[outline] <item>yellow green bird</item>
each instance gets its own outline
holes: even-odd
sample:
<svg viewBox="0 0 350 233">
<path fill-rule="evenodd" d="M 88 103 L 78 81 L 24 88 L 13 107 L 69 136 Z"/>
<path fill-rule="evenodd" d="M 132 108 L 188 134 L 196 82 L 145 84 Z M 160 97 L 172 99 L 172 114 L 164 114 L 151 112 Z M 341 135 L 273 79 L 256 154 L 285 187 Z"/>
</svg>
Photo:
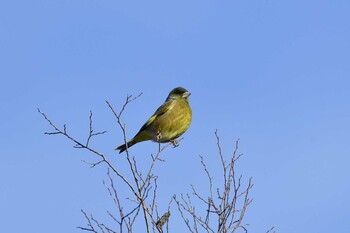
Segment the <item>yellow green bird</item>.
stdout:
<svg viewBox="0 0 350 233">
<path fill-rule="evenodd" d="M 181 87 L 177 87 L 171 91 L 165 101 L 155 112 L 145 124 L 141 128 L 137 134 L 129 141 L 125 144 L 121 145 L 116 148 L 121 153 L 135 144 L 144 141 L 151 140 L 160 143 L 171 142 L 175 145 L 177 145 L 176 139 L 184 133 L 189 127 L 191 122 L 192 116 L 192 111 L 188 101 L 188 97 L 192 94 L 185 89 Z"/>
</svg>

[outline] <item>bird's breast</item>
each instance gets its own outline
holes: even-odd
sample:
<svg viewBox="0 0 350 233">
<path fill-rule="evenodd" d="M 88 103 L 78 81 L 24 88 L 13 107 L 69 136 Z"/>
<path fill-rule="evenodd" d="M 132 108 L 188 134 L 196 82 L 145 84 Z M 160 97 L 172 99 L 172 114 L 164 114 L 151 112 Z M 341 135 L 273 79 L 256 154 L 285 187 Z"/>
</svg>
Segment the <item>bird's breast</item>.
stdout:
<svg viewBox="0 0 350 233">
<path fill-rule="evenodd" d="M 189 127 L 192 119 L 192 112 L 188 102 L 184 100 L 180 101 L 176 100 L 171 104 L 171 108 L 166 112 L 155 119 L 150 128 L 151 133 L 153 137 L 152 138 L 153 141 L 163 142 L 167 142 L 171 140 L 175 139 L 182 135 Z"/>
</svg>

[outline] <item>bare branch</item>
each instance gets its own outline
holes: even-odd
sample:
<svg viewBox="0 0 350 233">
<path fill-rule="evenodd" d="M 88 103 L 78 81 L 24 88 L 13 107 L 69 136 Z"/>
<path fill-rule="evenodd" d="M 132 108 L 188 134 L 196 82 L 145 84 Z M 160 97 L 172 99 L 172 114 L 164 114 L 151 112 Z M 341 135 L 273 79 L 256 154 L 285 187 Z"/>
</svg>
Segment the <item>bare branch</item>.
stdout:
<svg viewBox="0 0 350 233">
<path fill-rule="evenodd" d="M 265 233 L 275 233 L 275 232 L 274 228 L 276 227 L 272 227 Z"/>
<path fill-rule="evenodd" d="M 88 227 L 90 228 L 82 227 L 76 227 L 79 229 L 86 231 L 94 232 L 98 233 L 98 231 L 96 231 L 90 219 L 84 210 L 81 210 L 81 211 L 84 215 L 86 219 L 88 222 Z"/>
<path fill-rule="evenodd" d="M 128 185 L 128 186 L 134 194 L 135 196 L 139 198 L 138 194 L 135 189 L 127 179 L 109 162 L 104 155 L 96 150 L 91 148 L 90 146 L 86 146 L 86 145 L 78 141 L 67 133 L 66 127 L 64 124 L 64 129 L 63 131 L 58 128 L 45 114 L 38 109 L 38 111 L 52 127 L 56 130 L 53 134 L 61 134 L 65 136 L 67 138 L 72 141 L 77 145 L 76 148 L 80 148 L 85 149 L 95 154 L 101 158 L 101 161 L 100 161 L 91 165 L 94 167 L 99 164 L 104 163 L 116 174 L 124 181 L 124 183 Z M 51 134 L 49 133 L 44 133 L 47 134 Z"/>
<path fill-rule="evenodd" d="M 252 178 L 250 178 L 246 187 L 241 191 L 241 184 L 242 174 L 237 179 L 235 172 L 235 162 L 239 159 L 241 155 L 236 156 L 238 149 L 238 139 L 236 142 L 234 152 L 228 163 L 226 162 L 222 151 L 219 137 L 217 131 L 215 131 L 215 135 L 216 139 L 220 164 L 222 171 L 223 184 L 222 188 L 216 187 L 216 193 L 213 193 L 214 179 L 204 160 L 204 156 L 200 156 L 200 161 L 204 171 L 208 179 L 209 187 L 209 194 L 206 198 L 203 194 L 199 194 L 193 185 L 191 185 L 192 191 L 192 196 L 194 197 L 202 203 L 206 211 L 202 214 L 196 211 L 195 212 L 195 207 L 192 203 L 190 195 L 188 193 L 186 199 L 182 196 L 181 201 L 174 198 L 181 216 L 190 232 L 198 232 L 198 225 L 207 232 L 216 232 L 220 233 L 235 232 L 235 230 L 240 229 L 247 231 L 248 224 L 243 224 L 243 220 L 248 207 L 252 201 L 249 197 L 249 190 L 253 187 Z M 234 215 L 239 212 L 238 216 Z M 216 221 L 216 230 L 214 230 L 215 226 Z"/>
<path fill-rule="evenodd" d="M 107 181 L 102 181 L 114 205 L 114 211 L 107 211 L 107 217 L 115 223 L 114 225 L 118 230 L 114 230 L 87 213 L 81 210 L 87 222 L 87 227 L 76 227 L 82 231 L 109 233 L 132 233 L 134 225 L 139 218 L 145 225 L 145 232 L 150 233 L 152 228 L 153 233 L 169 232 L 170 207 L 173 200 L 188 230 L 192 233 L 204 232 L 211 233 L 223 233 L 234 232 L 238 230 L 248 232 L 248 224 L 244 223 L 244 218 L 248 208 L 253 200 L 249 195 L 253 185 L 252 178 L 249 178 L 247 185 L 242 175 L 236 175 L 236 162 L 241 158 L 242 154 L 238 154 L 239 140 L 235 142 L 233 153 L 227 161 L 224 155 L 217 130 L 215 130 L 215 136 L 218 153 L 219 168 L 221 172 L 219 176 L 211 171 L 211 167 L 206 164 L 205 156 L 200 156 L 200 162 L 208 183 L 208 194 L 203 194 L 198 192 L 194 185 L 191 185 L 191 194 L 181 195 L 180 200 L 174 195 L 170 200 L 167 210 L 161 209 L 163 213 L 160 218 L 157 201 L 158 175 L 154 172 L 157 161 L 166 162 L 160 156 L 165 149 L 172 145 L 176 147 L 183 138 L 169 143 L 163 146 L 159 142 L 157 153 L 150 155 L 146 169 L 140 169 L 140 161 L 130 154 L 127 146 L 125 151 L 126 155 L 124 158 L 128 164 L 122 173 L 118 168 L 117 163 L 112 163 L 107 156 L 91 146 L 93 138 L 104 134 L 108 131 L 94 131 L 93 114 L 90 110 L 89 119 L 89 132 L 85 140 L 79 141 L 69 133 L 66 124 L 60 128 L 48 118 L 38 107 L 38 111 L 54 131 L 44 133 L 48 135 L 62 135 L 74 144 L 74 148 L 84 149 L 97 156 L 97 162 L 81 161 L 93 168 L 103 164 L 107 167 Z M 128 104 L 140 97 L 142 93 L 134 97 L 129 94 L 118 113 L 107 100 L 106 102 L 116 119 L 118 127 L 122 130 L 123 142 L 127 145 L 126 125 L 122 122 L 121 118 Z M 126 188 L 128 193 L 125 199 L 122 198 L 124 194 L 119 191 Z M 267 233 L 275 232 L 273 226 Z M 124 199 L 130 204 L 125 208 Z M 216 183 L 219 178 L 220 186 Z M 201 203 L 197 206 L 193 203 Z"/>
<path fill-rule="evenodd" d="M 110 185 L 108 187 L 105 181 L 104 184 L 109 194 L 118 210 L 119 218 L 116 218 L 111 212 L 107 211 L 107 213 L 113 220 L 119 224 L 119 231 L 122 232 L 125 226 L 128 232 L 132 232 L 132 227 L 136 220 L 140 209 L 142 209 L 147 231 L 148 233 L 150 232 L 149 217 L 154 224 L 156 223 L 156 219 L 153 215 L 154 212 L 150 212 L 147 206 L 146 201 L 152 188 L 151 184 L 152 180 L 156 181 L 157 176 L 153 175 L 153 169 L 157 161 L 162 161 L 159 157 L 161 152 L 170 145 L 170 143 L 159 150 L 156 156 L 152 159 L 150 167 L 146 172 L 146 176 L 144 179 L 142 175 L 143 172 L 138 170 L 137 162 L 135 158 L 130 156 L 128 150 L 126 150 L 127 156 L 126 156 L 129 166 L 129 170 L 133 177 L 133 183 L 127 180 L 125 176 L 109 161 L 106 158 L 106 156 L 90 146 L 90 143 L 93 137 L 104 134 L 108 131 L 95 132 L 93 128 L 93 115 L 91 111 L 89 117 L 89 133 L 85 143 L 82 142 L 76 139 L 68 133 L 66 125 L 61 129 L 54 124 L 40 109 L 37 110 L 54 130 L 53 132 L 46 132 L 47 135 L 52 135 L 61 134 L 74 143 L 74 148 L 85 149 L 100 157 L 98 161 L 93 163 L 83 160 L 83 162 L 89 165 L 93 168 L 101 164 L 107 164 L 107 173 Z M 135 199 L 136 206 L 128 212 L 124 214 L 124 209 L 122 205 L 113 181 L 110 171 L 112 171 L 129 189 Z M 91 214 L 90 218 L 86 213 L 82 211 L 88 222 L 88 227 L 81 227 L 78 229 L 96 232 L 115 232 L 111 229 L 98 221 Z M 128 95 L 119 113 L 114 110 L 111 104 L 107 100 L 106 102 L 116 118 L 119 126 L 122 130 L 125 143 L 126 141 L 126 133 L 125 126 L 121 120 L 121 116 L 128 104 L 141 96 L 142 93 L 135 97 Z M 153 192 L 153 199 L 156 198 L 156 186 Z M 126 199 L 132 200 L 130 197 Z"/>
</svg>

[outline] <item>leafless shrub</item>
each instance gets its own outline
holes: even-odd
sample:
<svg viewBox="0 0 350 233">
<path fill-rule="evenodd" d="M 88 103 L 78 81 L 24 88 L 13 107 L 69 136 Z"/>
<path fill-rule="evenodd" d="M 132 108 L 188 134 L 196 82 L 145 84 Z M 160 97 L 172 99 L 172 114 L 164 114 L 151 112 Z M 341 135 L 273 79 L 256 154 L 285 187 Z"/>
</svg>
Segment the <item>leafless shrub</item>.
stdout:
<svg viewBox="0 0 350 233">
<path fill-rule="evenodd" d="M 222 152 L 219 137 L 216 130 L 215 134 L 217 142 L 219 160 L 221 165 L 223 174 L 219 177 L 223 179 L 223 188 L 215 187 L 214 179 L 205 162 L 203 157 L 200 155 L 200 161 L 201 163 L 209 184 L 209 195 L 205 196 L 197 192 L 196 188 L 192 184 L 192 194 L 181 195 L 180 198 L 174 197 L 176 203 L 181 216 L 190 232 L 195 233 L 204 231 L 213 233 L 216 232 L 221 233 L 234 232 L 239 229 L 243 229 L 246 233 L 248 225 L 243 223 L 243 220 L 248 207 L 253 200 L 249 197 L 249 193 L 253 186 L 252 178 L 250 178 L 247 185 L 243 188 L 242 179 L 242 175 L 237 176 L 235 166 L 242 154 L 237 154 L 238 152 L 239 141 L 237 140 L 235 144 L 235 148 L 233 154 L 230 158 L 229 162 L 226 161 Z M 205 209 L 206 209 L 204 213 L 200 213 L 196 210 L 200 207 L 193 204 L 193 198 L 200 201 Z"/>
<path fill-rule="evenodd" d="M 169 232 L 170 209 L 173 201 L 189 231 L 193 233 L 204 231 L 221 233 L 234 232 L 239 229 L 247 232 L 247 225 L 243 221 L 246 211 L 252 200 L 248 195 L 253 186 L 252 177 L 244 187 L 242 180 L 242 175 L 236 175 L 236 161 L 242 156 L 237 152 L 239 143 L 237 139 L 233 154 L 227 163 L 222 152 L 218 134 L 215 132 L 218 150 L 218 157 L 222 168 L 223 188 L 216 187 L 212 174 L 201 155 L 200 161 L 209 185 L 209 195 L 205 196 L 199 193 L 193 184 L 191 194 L 183 195 L 179 198 L 174 195 L 170 200 L 165 212 L 159 214 L 157 198 L 158 181 L 158 175 L 154 174 L 154 169 L 157 163 L 165 161 L 160 158 L 161 153 L 172 144 L 167 144 L 163 147 L 159 144 L 157 153 L 151 157 L 148 167 L 141 170 L 136 157 L 131 155 L 127 147 L 125 159 L 128 165 L 127 171 L 123 173 L 117 164 L 112 163 L 107 156 L 91 146 L 90 142 L 97 136 L 104 135 L 107 131 L 94 132 L 93 123 L 93 114 L 90 110 L 89 121 L 89 133 L 84 142 L 78 140 L 69 133 L 65 124 L 60 128 L 43 113 L 39 108 L 38 111 L 54 131 L 44 133 L 48 135 L 62 135 L 74 143 L 74 148 L 86 150 L 95 155 L 98 160 L 94 162 L 82 161 L 92 168 L 103 165 L 107 168 L 107 179 L 103 183 L 109 196 L 115 205 L 116 213 L 107 211 L 107 215 L 113 222 L 112 226 L 108 226 L 90 214 L 81 209 L 81 211 L 87 223 L 85 227 L 79 226 L 80 230 L 92 232 L 113 233 L 133 232 L 137 220 L 144 222 L 146 233 Z M 128 104 L 140 97 L 142 93 L 135 97 L 129 95 L 118 113 L 107 100 L 106 103 L 113 114 L 122 133 L 125 144 L 127 141 L 126 128 L 121 119 L 122 115 Z M 206 209 L 204 213 L 197 212 L 201 207 L 196 208 L 192 201 L 195 197 Z M 125 190 L 125 186 L 130 195 L 126 199 L 121 197 L 120 190 Z M 266 232 L 274 232 L 273 228 Z"/>
</svg>

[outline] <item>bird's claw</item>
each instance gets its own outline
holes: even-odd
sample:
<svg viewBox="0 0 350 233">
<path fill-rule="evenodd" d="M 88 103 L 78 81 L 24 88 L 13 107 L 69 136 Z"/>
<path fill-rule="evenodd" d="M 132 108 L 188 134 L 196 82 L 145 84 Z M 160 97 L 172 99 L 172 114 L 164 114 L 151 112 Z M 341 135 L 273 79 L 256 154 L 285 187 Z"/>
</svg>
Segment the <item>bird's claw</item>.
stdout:
<svg viewBox="0 0 350 233">
<path fill-rule="evenodd" d="M 175 139 L 170 141 L 172 143 L 173 147 L 174 148 L 179 146 L 179 144 L 178 140 Z"/>
<path fill-rule="evenodd" d="M 156 137 L 156 139 L 159 143 L 161 141 L 162 137 L 162 136 L 160 132 L 161 131 L 158 131 Z"/>
</svg>

